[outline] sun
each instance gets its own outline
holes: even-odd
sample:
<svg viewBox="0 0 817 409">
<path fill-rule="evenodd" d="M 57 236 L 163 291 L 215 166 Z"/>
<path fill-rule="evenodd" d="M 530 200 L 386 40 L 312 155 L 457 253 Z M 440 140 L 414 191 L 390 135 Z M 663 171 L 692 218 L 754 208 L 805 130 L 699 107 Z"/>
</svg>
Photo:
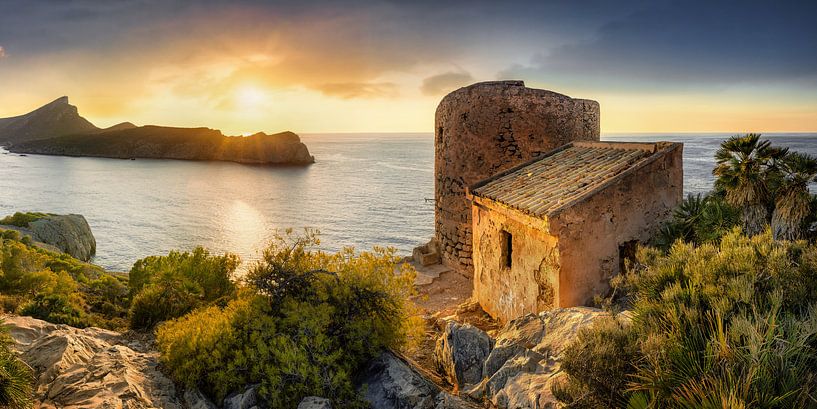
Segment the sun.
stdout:
<svg viewBox="0 0 817 409">
<path fill-rule="evenodd" d="M 236 89 L 235 94 L 235 98 L 236 106 L 243 110 L 254 109 L 258 108 L 269 100 L 268 95 L 263 89 L 250 85 L 246 85 Z"/>
</svg>

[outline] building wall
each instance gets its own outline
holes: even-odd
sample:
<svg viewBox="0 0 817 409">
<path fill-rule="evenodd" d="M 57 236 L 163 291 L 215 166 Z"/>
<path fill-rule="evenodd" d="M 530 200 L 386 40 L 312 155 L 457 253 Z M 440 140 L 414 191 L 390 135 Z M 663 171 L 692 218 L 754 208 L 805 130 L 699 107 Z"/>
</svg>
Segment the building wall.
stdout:
<svg viewBox="0 0 817 409">
<path fill-rule="evenodd" d="M 465 188 L 484 179 L 572 141 L 582 140 L 599 141 L 599 104 L 595 101 L 576 99 L 550 91 L 527 88 L 522 81 L 497 81 L 475 84 L 455 91 L 443 98 L 436 111 L 435 124 L 435 233 L 444 263 L 466 273 L 473 272 L 470 202 L 465 197 Z"/>
<path fill-rule="evenodd" d="M 509 209 L 504 209 L 498 204 L 476 198 L 472 208 L 474 224 L 473 237 L 474 249 L 474 297 L 489 314 L 503 322 L 530 312 L 547 310 L 559 305 L 559 255 L 556 237 L 547 234 L 547 221 L 531 218 Z M 502 252 L 502 231 L 510 233 L 512 238 L 511 268 L 505 267 Z"/>
<path fill-rule="evenodd" d="M 550 233 L 559 238 L 559 250 L 561 263 L 560 282 L 560 307 L 588 305 L 596 294 L 605 294 L 609 288 L 609 279 L 620 272 L 620 246 L 635 240 L 645 242 L 653 236 L 683 198 L 682 144 L 668 144 L 665 152 L 654 155 L 646 166 L 629 171 L 582 202 L 576 203 L 550 218 Z"/>
</svg>

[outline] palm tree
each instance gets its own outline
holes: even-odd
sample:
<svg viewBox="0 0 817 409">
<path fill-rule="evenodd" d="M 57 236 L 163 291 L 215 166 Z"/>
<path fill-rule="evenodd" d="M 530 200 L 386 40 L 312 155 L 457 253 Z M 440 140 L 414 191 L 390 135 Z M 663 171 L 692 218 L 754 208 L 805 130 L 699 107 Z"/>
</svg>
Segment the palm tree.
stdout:
<svg viewBox="0 0 817 409">
<path fill-rule="evenodd" d="M 772 229 L 775 240 L 797 240 L 805 237 L 804 223 L 810 213 L 811 199 L 808 189 L 808 183 L 814 180 L 817 175 L 817 158 L 809 155 L 797 153 L 788 153 L 781 162 L 780 168 L 783 177 L 775 195 L 775 205 L 772 217 Z"/>
<path fill-rule="evenodd" d="M 712 173 L 717 177 L 715 184 L 716 189 L 724 192 L 727 203 L 741 209 L 744 232 L 750 236 L 760 233 L 769 222 L 770 209 L 773 205 L 770 194 L 773 181 L 776 177 L 778 163 L 787 153 L 787 149 L 771 147 L 770 141 L 760 141 L 760 134 L 747 134 L 743 136 L 736 135 L 723 142 L 715 156 L 717 164 Z"/>
</svg>

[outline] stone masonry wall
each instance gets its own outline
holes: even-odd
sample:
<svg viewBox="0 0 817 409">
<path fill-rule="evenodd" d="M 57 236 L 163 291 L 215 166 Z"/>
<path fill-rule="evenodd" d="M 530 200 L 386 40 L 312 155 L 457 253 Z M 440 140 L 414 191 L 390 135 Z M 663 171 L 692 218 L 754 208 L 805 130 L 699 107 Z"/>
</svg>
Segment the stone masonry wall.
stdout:
<svg viewBox="0 0 817 409">
<path fill-rule="evenodd" d="M 435 236 L 439 243 L 443 263 L 468 274 L 473 274 L 471 220 L 471 206 L 465 195 L 466 187 L 572 141 L 598 141 L 600 132 L 599 117 L 599 104 L 595 101 L 576 99 L 550 91 L 527 88 L 522 81 L 498 81 L 478 83 L 455 91 L 443 98 L 436 111 L 435 126 Z"/>
<path fill-rule="evenodd" d="M 596 294 L 605 294 L 609 288 L 609 280 L 620 272 L 622 263 L 621 254 L 628 243 L 647 242 L 657 231 L 665 220 L 671 217 L 672 212 L 683 199 L 683 185 L 682 144 L 663 143 L 663 149 L 654 155 L 651 162 L 624 175 L 611 185 L 594 194 L 584 201 L 572 205 L 560 213 L 552 216 L 549 221 L 550 233 L 559 238 L 560 271 L 559 298 L 561 307 L 588 305 Z"/>
</svg>

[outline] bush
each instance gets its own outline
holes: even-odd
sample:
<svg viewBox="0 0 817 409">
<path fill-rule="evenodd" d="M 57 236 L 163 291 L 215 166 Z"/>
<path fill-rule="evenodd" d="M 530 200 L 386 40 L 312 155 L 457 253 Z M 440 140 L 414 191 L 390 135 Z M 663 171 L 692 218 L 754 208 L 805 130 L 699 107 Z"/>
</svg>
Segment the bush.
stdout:
<svg viewBox="0 0 817 409">
<path fill-rule="evenodd" d="M 721 237 L 725 235 L 741 222 L 739 210 L 731 206 L 723 200 L 722 196 L 717 194 L 695 195 L 690 194 L 675 210 L 672 219 L 664 224 L 654 240 L 654 244 L 660 248 L 667 250 L 675 241 L 680 240 L 698 245 L 706 243 L 718 243 Z"/>
<path fill-rule="evenodd" d="M 17 212 L 0 220 L 0 225 L 9 225 L 23 228 L 27 227 L 30 223 L 48 216 L 48 214 L 35 212 L 27 212 L 25 213 Z"/>
<path fill-rule="evenodd" d="M 270 407 L 295 407 L 302 398 L 309 395 L 323 396 L 333 400 L 336 407 L 353 407 L 361 404 L 351 379 L 361 366 L 384 348 L 408 347 L 418 334 L 419 322 L 408 299 L 413 291 L 414 272 L 407 266 L 397 269 L 398 260 L 393 249 L 376 248 L 371 252 L 355 253 L 351 248 L 330 255 L 313 249 L 319 243 L 314 233 L 294 238 L 289 233 L 273 242 L 247 276 L 247 288 L 223 308 L 213 306 L 197 310 L 187 316 L 162 324 L 158 329 L 157 344 L 162 354 L 162 361 L 176 381 L 188 386 L 198 386 L 216 401 L 247 384 L 260 383 L 259 393 Z"/>
<path fill-rule="evenodd" d="M 182 252 L 172 251 L 166 256 L 153 256 L 137 261 L 134 265 L 129 275 L 130 293 L 134 296 L 129 312 L 131 328 L 149 328 L 163 321 L 180 317 L 198 307 L 221 301 L 225 302 L 234 296 L 236 289 L 232 276 L 239 263 L 239 257 L 230 253 L 220 256 L 212 255 L 202 247 L 198 247 L 192 252 Z"/>
<path fill-rule="evenodd" d="M 637 266 L 617 283 L 618 288 L 629 294 L 634 314 L 633 322 L 619 331 L 609 326 L 594 327 L 566 351 L 563 367 L 568 375 L 567 382 L 553 389 L 559 398 L 573 407 L 607 407 L 625 402 L 631 407 L 692 408 L 703 407 L 745 407 L 788 408 L 817 406 L 817 343 L 817 247 L 803 242 L 774 241 L 769 230 L 752 238 L 744 237 L 737 229 L 722 238 L 720 245 L 706 244 L 698 246 L 677 241 L 666 255 L 658 249 L 643 248 L 639 250 Z M 619 361 L 611 354 L 610 349 L 621 348 Z M 625 380 L 624 385 L 616 385 L 615 379 Z"/>
<path fill-rule="evenodd" d="M 16 312 L 52 322 L 68 324 L 82 327 L 91 325 L 115 329 L 123 328 L 129 299 L 126 292 L 114 291 L 118 284 L 124 286 L 122 277 L 107 273 L 99 267 L 84 263 L 67 255 L 55 253 L 26 244 L 15 231 L 10 235 L 3 231 L 0 235 L 0 298 L 4 312 Z"/>
<path fill-rule="evenodd" d="M 30 367 L 18 358 L 16 354 L 12 351 L 10 347 L 13 341 L 9 335 L 7 327 L 0 320 L 0 407 L 14 409 L 30 408 L 33 403 L 33 396 L 34 374 Z"/>
</svg>

